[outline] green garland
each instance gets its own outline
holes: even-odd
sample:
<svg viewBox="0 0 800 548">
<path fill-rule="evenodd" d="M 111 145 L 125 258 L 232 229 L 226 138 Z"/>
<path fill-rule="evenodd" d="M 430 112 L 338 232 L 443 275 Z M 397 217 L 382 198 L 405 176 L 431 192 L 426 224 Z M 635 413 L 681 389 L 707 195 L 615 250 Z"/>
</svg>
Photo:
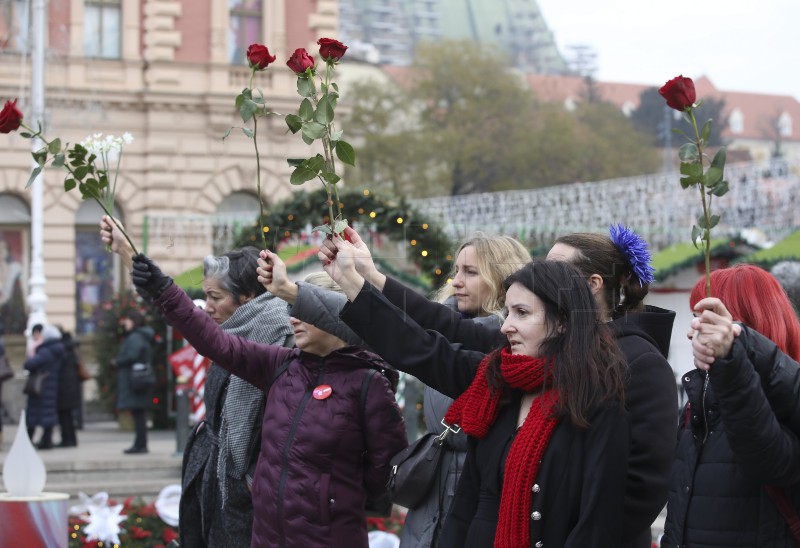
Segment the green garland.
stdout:
<svg viewBox="0 0 800 548">
<path fill-rule="evenodd" d="M 407 258 L 421 270 L 417 280 L 406 276 L 403 281 L 429 290 L 441 286 L 446 280 L 451 268 L 453 244 L 440 227 L 412 209 L 404 200 L 397 201 L 384 198 L 366 191 L 347 191 L 340 194 L 340 202 L 350 223 L 357 222 L 363 225 L 374 225 L 379 233 L 393 240 L 407 243 Z M 290 199 L 274 205 L 265 212 L 264 224 L 268 243 L 274 248 L 282 241 L 305 230 L 308 223 L 314 226 L 329 222 L 323 193 L 296 192 Z M 258 222 L 243 230 L 235 242 L 235 247 L 258 244 L 261 239 Z M 306 261 L 317 261 L 315 257 Z"/>
</svg>

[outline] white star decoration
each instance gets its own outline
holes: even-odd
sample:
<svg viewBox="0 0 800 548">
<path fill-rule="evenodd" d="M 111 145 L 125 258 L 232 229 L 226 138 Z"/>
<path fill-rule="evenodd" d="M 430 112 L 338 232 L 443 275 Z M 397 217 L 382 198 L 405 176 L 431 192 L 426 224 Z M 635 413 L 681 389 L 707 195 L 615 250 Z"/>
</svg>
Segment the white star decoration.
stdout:
<svg viewBox="0 0 800 548">
<path fill-rule="evenodd" d="M 71 509 L 71 513 L 79 515 L 89 523 L 83 528 L 88 540 L 92 540 L 120 544 L 119 534 L 121 530 L 119 524 L 127 519 L 127 516 L 119 514 L 123 508 L 123 504 L 108 506 L 108 494 L 104 492 L 97 493 L 91 498 L 81 492 L 79 496 L 81 504 Z"/>
</svg>

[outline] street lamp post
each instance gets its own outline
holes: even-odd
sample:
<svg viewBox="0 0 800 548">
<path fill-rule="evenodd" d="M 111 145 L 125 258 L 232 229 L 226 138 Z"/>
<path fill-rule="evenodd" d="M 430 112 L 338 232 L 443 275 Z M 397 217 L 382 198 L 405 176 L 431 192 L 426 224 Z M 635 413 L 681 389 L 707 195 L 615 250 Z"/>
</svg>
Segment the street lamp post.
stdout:
<svg viewBox="0 0 800 548">
<path fill-rule="evenodd" d="M 28 298 L 29 313 L 27 329 L 28 335 L 33 325 L 46 323 L 45 307 L 47 302 L 45 287 L 46 280 L 44 274 L 43 249 L 43 173 L 39 172 L 31 187 L 31 273 L 29 281 L 30 292 Z M 31 59 L 31 121 L 44 121 L 44 79 L 46 12 L 46 0 L 32 0 L 32 31 L 33 43 Z M 44 143 L 37 138 L 32 141 L 32 151 L 40 150 Z"/>
</svg>

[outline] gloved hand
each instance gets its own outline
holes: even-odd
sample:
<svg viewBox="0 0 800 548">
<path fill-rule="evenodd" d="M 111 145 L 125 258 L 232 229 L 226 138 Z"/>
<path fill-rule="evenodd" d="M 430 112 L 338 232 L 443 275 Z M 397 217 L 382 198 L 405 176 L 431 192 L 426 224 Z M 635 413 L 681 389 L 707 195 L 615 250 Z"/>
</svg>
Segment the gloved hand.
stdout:
<svg viewBox="0 0 800 548">
<path fill-rule="evenodd" d="M 132 261 L 132 268 L 131 275 L 133 283 L 140 296 L 148 302 L 151 302 L 158 297 L 168 288 L 174 283 L 171 277 L 164 275 L 161 270 L 150 258 L 141 253 L 133 256 Z"/>
</svg>

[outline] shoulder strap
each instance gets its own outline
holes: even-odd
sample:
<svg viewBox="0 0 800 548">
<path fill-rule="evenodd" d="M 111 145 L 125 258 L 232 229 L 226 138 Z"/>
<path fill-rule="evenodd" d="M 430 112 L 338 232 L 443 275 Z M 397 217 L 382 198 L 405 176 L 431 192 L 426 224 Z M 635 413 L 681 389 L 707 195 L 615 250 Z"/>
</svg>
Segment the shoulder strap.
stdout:
<svg viewBox="0 0 800 548">
<path fill-rule="evenodd" d="M 277 378 L 281 376 L 287 369 L 293 358 L 291 353 L 284 362 L 275 370 L 271 379 L 268 387 L 265 393 L 267 395 L 269 391 Z"/>
</svg>

